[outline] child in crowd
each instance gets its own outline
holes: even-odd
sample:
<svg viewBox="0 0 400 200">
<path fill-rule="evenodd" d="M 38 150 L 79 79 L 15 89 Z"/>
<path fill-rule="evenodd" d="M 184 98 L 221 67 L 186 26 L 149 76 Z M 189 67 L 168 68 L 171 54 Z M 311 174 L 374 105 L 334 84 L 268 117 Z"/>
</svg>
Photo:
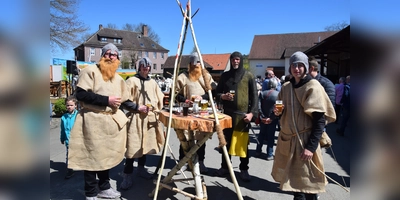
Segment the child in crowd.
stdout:
<svg viewBox="0 0 400 200">
<path fill-rule="evenodd" d="M 65 144 L 66 148 L 66 166 L 68 166 L 68 148 L 69 144 L 70 132 L 72 128 L 75 121 L 76 116 L 78 112 L 76 108 L 77 108 L 77 99 L 73 96 L 69 96 L 66 100 L 66 105 L 67 111 L 61 118 L 61 127 L 60 138 L 61 144 Z M 67 172 L 65 178 L 65 179 L 69 179 L 73 176 L 74 172 L 72 169 L 67 168 Z"/>
</svg>

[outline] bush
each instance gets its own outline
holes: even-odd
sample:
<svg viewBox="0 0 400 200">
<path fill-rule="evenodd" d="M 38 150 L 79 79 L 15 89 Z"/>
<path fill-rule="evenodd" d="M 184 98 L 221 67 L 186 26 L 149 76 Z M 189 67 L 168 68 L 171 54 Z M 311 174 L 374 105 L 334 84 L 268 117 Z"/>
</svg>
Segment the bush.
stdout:
<svg viewBox="0 0 400 200">
<path fill-rule="evenodd" d="M 66 111 L 66 109 L 65 98 L 60 98 L 54 103 L 54 107 L 53 110 L 56 115 L 59 116 L 63 115 Z"/>
</svg>

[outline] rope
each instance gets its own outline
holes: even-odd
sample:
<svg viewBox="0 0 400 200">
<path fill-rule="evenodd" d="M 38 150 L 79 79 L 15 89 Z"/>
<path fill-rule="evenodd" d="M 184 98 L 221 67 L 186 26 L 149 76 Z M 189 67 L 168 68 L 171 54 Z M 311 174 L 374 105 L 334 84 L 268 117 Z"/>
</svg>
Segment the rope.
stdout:
<svg viewBox="0 0 400 200">
<path fill-rule="evenodd" d="M 297 137 L 303 151 L 305 149 L 299 134 L 298 132 L 296 123 L 294 117 L 294 106 L 293 89 L 294 91 L 293 85 L 291 90 L 292 112 L 292 118 L 294 125 Z M 339 186 L 343 189 L 348 192 L 350 192 L 349 190 L 333 179 L 327 175 L 326 174 L 326 173 L 319 169 L 312 160 L 309 160 L 312 165 L 322 174 L 327 178 Z"/>
</svg>

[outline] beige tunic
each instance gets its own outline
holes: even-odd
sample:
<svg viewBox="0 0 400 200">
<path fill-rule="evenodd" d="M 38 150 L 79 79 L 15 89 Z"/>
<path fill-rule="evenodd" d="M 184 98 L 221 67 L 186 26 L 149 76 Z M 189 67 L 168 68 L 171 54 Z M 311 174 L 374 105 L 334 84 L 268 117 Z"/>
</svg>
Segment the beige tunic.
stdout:
<svg viewBox="0 0 400 200">
<path fill-rule="evenodd" d="M 73 169 L 80 170 L 99 171 L 109 169 L 117 165 L 122 161 L 124 157 L 126 138 L 126 123 L 128 120 L 123 112 L 119 109 L 103 106 L 92 105 L 87 103 L 80 102 L 82 107 L 77 117 L 71 132 L 68 160 L 68 167 Z M 106 96 L 117 96 L 121 97 L 121 102 L 126 101 L 129 96 L 128 90 L 125 82 L 117 73 L 111 81 L 104 81 L 101 73 L 97 66 L 88 66 L 80 72 L 79 79 L 77 86 L 87 91 Z"/>
<path fill-rule="evenodd" d="M 137 158 L 141 157 L 145 154 L 154 154 L 158 153 L 163 145 L 165 140 L 163 132 L 163 126 L 154 112 L 150 112 L 146 114 L 137 112 L 131 114 L 129 117 L 128 127 L 127 150 L 125 154 L 126 158 Z M 163 106 L 163 99 L 164 95 L 155 80 L 152 79 L 148 80 L 142 80 L 136 77 L 132 77 L 127 80 L 127 84 L 131 92 L 130 100 L 140 105 L 152 104 L 154 111 L 160 111 Z"/>
<path fill-rule="evenodd" d="M 288 191 L 310 193 L 316 193 L 325 192 L 325 187 L 327 180 L 324 175 L 317 170 L 310 162 L 301 160 L 300 156 L 303 151 L 295 131 L 292 116 L 293 112 L 302 143 L 305 145 L 308 140 L 311 133 L 312 123 L 312 112 L 323 112 L 328 123 L 335 121 L 336 115 L 333 107 L 324 89 L 317 80 L 313 80 L 300 87 L 294 89 L 293 106 L 294 111 L 292 109 L 291 94 L 292 86 L 290 82 L 284 84 L 278 96 L 283 102 L 285 108 L 280 121 L 281 125 L 281 129 L 278 138 L 272 172 L 271 174 L 276 182 L 280 182 L 280 188 L 284 191 Z M 319 169 L 324 172 L 324 166 L 320 147 L 319 144 L 314 154 L 312 160 Z"/>
<path fill-rule="evenodd" d="M 201 96 L 205 94 L 206 94 L 205 87 L 206 89 L 205 82 L 203 76 L 200 76 L 198 81 L 191 81 L 188 76 L 188 72 L 184 72 L 179 75 L 177 79 L 177 83 L 176 90 L 180 92 L 185 98 L 191 100 L 191 96 L 193 95 L 197 95 Z M 203 139 L 206 133 L 203 132 L 193 131 L 188 132 L 187 130 L 181 130 L 176 129 L 177 136 L 180 137 L 184 135 L 188 141 L 190 137 L 194 137 L 197 140 Z M 208 77 L 210 81 L 209 82 L 210 84 L 214 82 L 211 75 L 207 73 L 206 77 Z M 187 134 L 191 134 L 190 136 Z M 183 88 L 182 90 L 180 89 Z"/>
<path fill-rule="evenodd" d="M 191 95 L 203 95 L 206 93 L 205 88 L 205 82 L 202 75 L 201 75 L 198 81 L 191 81 L 189 80 L 187 72 L 183 72 L 185 73 L 182 73 L 178 76 L 177 81 L 176 91 L 180 91 L 180 95 L 181 93 L 185 98 L 190 100 Z M 205 75 L 209 78 L 210 82 L 210 84 L 214 81 L 211 76 L 210 74 Z M 183 88 L 182 90 L 180 89 Z"/>
</svg>

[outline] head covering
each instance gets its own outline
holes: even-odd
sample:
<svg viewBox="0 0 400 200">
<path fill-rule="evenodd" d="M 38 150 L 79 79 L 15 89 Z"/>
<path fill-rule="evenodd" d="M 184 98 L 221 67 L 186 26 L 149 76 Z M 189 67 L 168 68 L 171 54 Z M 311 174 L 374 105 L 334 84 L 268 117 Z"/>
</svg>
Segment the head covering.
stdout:
<svg viewBox="0 0 400 200">
<path fill-rule="evenodd" d="M 141 65 L 148 66 L 150 66 L 150 72 L 151 70 L 152 63 L 150 59 L 146 57 L 143 57 L 143 58 L 139 60 L 138 69 L 139 72 L 141 68 Z"/>
<path fill-rule="evenodd" d="M 190 57 L 190 64 L 192 65 L 196 65 L 198 61 L 199 63 L 200 61 L 200 60 L 197 52 L 195 52 L 191 54 Z"/>
<path fill-rule="evenodd" d="M 291 65 L 295 63 L 303 63 L 305 67 L 305 74 L 309 73 L 308 72 L 309 65 L 308 63 L 308 59 L 307 55 L 302 52 L 298 51 L 296 52 L 291 56 L 289 61 Z M 289 67 L 289 72 L 291 75 L 290 65 Z"/>
<path fill-rule="evenodd" d="M 113 44 L 111 43 L 109 43 L 103 47 L 102 50 L 101 57 L 104 57 L 104 54 L 109 50 L 111 50 L 111 53 L 117 53 L 117 57 L 119 60 L 119 55 L 118 57 L 119 52 L 117 51 L 119 51 L 117 47 Z"/>
<path fill-rule="evenodd" d="M 236 51 L 230 55 L 230 68 L 229 73 L 230 71 L 231 75 L 234 79 L 233 83 L 239 83 L 243 76 L 245 72 L 243 65 L 243 57 L 241 53 Z M 236 57 L 238 57 L 240 58 L 240 62 L 238 68 L 236 69 L 233 68 L 233 65 L 231 61 L 231 60 Z"/>
</svg>

